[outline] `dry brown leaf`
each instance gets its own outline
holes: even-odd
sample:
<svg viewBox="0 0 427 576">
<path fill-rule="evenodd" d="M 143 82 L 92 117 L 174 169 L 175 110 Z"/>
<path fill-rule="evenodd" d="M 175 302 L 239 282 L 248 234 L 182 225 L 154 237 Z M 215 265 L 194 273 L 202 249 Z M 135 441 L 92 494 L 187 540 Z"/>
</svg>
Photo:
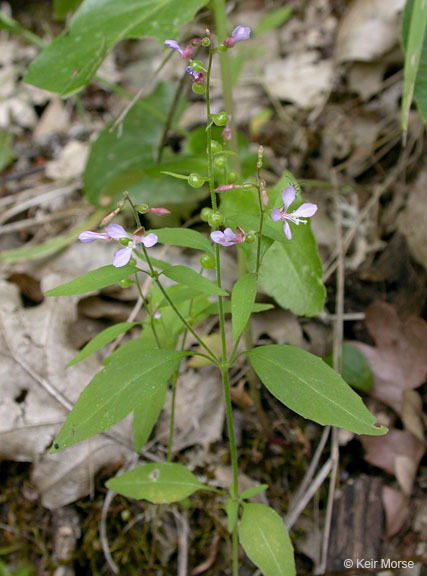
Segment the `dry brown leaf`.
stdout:
<svg viewBox="0 0 427 576">
<path fill-rule="evenodd" d="M 386 536 L 390 538 L 399 532 L 408 516 L 409 512 L 409 498 L 399 490 L 394 489 L 388 486 L 383 486 L 382 498 L 386 520 Z"/>
<path fill-rule="evenodd" d="M 425 344 L 427 340 L 427 323 L 420 318 L 412 317 L 405 321 L 400 320 L 394 308 L 383 302 L 377 302 L 366 309 L 365 323 L 369 332 L 375 341 L 376 348 L 359 342 L 352 342 L 366 357 L 371 367 L 374 377 L 373 387 L 370 391 L 371 395 L 394 409 L 397 413 L 401 415 L 404 390 L 416 388 L 425 382 L 427 371 L 427 356 L 425 352 Z"/>
<path fill-rule="evenodd" d="M 404 427 L 422 442 L 424 442 L 423 406 L 422 397 L 414 390 L 404 390 L 403 395 L 402 413 L 401 415 Z"/>
<path fill-rule="evenodd" d="M 0 285 L 0 319 L 2 360 L 0 366 L 1 393 L 0 398 L 0 414 L 1 456 L 12 460 L 33 462 L 33 480 L 42 498 L 42 504 L 49 508 L 65 505 L 89 493 L 94 474 L 104 465 L 119 461 L 131 455 L 131 450 L 107 438 L 99 436 L 77 445 L 66 451 L 53 455 L 49 454 L 48 450 L 67 414 L 66 404 L 71 406 L 99 367 L 94 357 L 67 370 L 64 366 L 76 353 L 69 342 L 68 330 L 76 315 L 76 298 L 56 299 L 48 298 L 38 307 L 23 308 L 17 286 L 3 281 Z M 121 422 L 116 432 L 131 445 L 129 423 Z M 61 283 L 60 276 L 51 276 L 45 278 L 51 286 Z M 51 386 L 55 394 L 45 388 Z"/>
<path fill-rule="evenodd" d="M 415 184 L 411 189 L 404 209 L 398 219 L 398 226 L 399 230 L 406 238 L 412 257 L 427 270 L 427 196 L 426 192 L 427 186 L 427 170 L 424 170 L 419 176 Z"/>
<path fill-rule="evenodd" d="M 405 494 L 410 495 L 418 466 L 422 458 L 425 451 L 425 446 L 420 441 L 407 431 L 392 429 L 384 436 L 379 437 L 363 436 L 359 437 L 365 451 L 365 460 L 371 464 L 378 467 L 395 476 Z"/>
<path fill-rule="evenodd" d="M 341 22 L 337 36 L 336 49 L 337 58 L 342 62 L 347 61 L 360 61 L 369 62 L 377 59 L 382 56 L 394 46 L 399 41 L 399 25 L 400 21 L 399 14 L 403 9 L 406 0 L 354 0 Z"/>
</svg>

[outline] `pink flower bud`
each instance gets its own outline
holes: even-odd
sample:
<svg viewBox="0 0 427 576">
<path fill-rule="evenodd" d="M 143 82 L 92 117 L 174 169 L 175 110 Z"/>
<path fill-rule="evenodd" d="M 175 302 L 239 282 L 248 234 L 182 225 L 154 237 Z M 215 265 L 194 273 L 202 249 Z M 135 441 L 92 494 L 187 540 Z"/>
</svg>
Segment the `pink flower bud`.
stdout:
<svg viewBox="0 0 427 576">
<path fill-rule="evenodd" d="M 168 210 L 164 208 L 160 207 L 156 208 L 149 208 L 148 211 L 149 213 L 153 213 L 160 216 L 165 215 L 171 214 L 172 213 Z"/>
<path fill-rule="evenodd" d="M 262 202 L 264 206 L 267 206 L 269 199 L 267 193 L 265 189 L 264 188 L 261 192 Z"/>
</svg>

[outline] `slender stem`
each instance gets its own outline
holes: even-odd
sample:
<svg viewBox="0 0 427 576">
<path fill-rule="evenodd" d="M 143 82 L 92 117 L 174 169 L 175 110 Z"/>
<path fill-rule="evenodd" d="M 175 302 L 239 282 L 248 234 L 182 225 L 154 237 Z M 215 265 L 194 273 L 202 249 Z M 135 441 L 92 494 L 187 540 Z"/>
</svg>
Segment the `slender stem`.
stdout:
<svg viewBox="0 0 427 576">
<path fill-rule="evenodd" d="M 167 462 L 170 462 L 172 457 L 172 449 L 174 428 L 175 416 L 175 408 L 176 396 L 177 382 L 179 374 L 179 366 L 172 377 L 171 384 L 171 410 L 169 426 L 169 431 L 167 451 Z M 186 339 L 188 331 L 186 330 L 183 335 L 180 347 L 180 351 L 184 351 Z"/>
<path fill-rule="evenodd" d="M 136 285 L 144 307 L 146 311 L 146 312 L 150 319 L 150 323 L 153 334 L 157 344 L 158 348 L 161 348 L 160 340 L 159 340 L 156 328 L 155 327 L 153 315 L 148 305 L 148 303 L 146 299 L 143 294 L 142 289 L 139 282 L 138 275 L 139 274 L 135 273 L 135 279 Z"/>
<path fill-rule="evenodd" d="M 262 233 L 264 213 L 262 198 L 262 189 L 264 188 L 265 184 L 261 177 L 260 171 L 262 166 L 263 154 L 264 151 L 262 146 L 260 146 L 258 151 L 257 172 L 257 195 L 259 210 L 259 224 L 258 229 L 256 261 L 256 275 L 258 279 L 260 265 Z"/>
<path fill-rule="evenodd" d="M 217 202 L 215 193 L 213 160 L 212 149 L 211 142 L 212 144 L 212 123 L 210 109 L 210 79 L 212 66 L 213 54 L 212 46 L 209 46 L 209 58 L 206 77 L 206 97 L 207 133 L 207 145 L 208 167 L 208 180 L 212 206 L 213 210 L 217 210 Z"/>
</svg>

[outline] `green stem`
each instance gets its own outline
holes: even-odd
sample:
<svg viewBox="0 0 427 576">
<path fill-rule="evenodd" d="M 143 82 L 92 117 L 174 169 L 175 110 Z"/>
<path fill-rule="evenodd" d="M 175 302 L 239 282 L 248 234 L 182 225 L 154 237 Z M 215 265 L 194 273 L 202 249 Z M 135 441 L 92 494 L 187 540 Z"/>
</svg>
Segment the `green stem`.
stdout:
<svg viewBox="0 0 427 576">
<path fill-rule="evenodd" d="M 172 449 L 174 428 L 175 416 L 175 408 L 176 396 L 177 382 L 179 374 L 179 366 L 173 376 L 171 383 L 171 410 L 169 426 L 169 430 L 167 452 L 167 462 L 170 462 L 172 457 Z M 188 333 L 187 329 L 183 335 L 180 347 L 180 351 L 184 351 L 186 339 Z"/>
<path fill-rule="evenodd" d="M 236 499 L 238 498 L 238 465 L 236 445 L 232 417 L 232 406 L 231 401 L 227 357 L 224 310 L 222 297 L 218 295 L 218 308 L 222 358 L 221 371 L 226 413 L 226 417 L 233 477 L 231 488 L 231 496 Z M 213 49 L 211 45 L 209 48 L 209 58 L 206 81 L 206 104 L 207 126 L 207 145 L 209 186 L 213 211 L 217 209 L 217 203 L 215 190 L 212 150 L 212 137 L 210 103 L 210 79 L 212 64 Z M 232 535 L 232 576 L 238 576 L 238 540 L 237 529 L 234 529 Z M 216 273 L 217 286 L 221 288 L 220 246 L 215 243 Z"/>
<path fill-rule="evenodd" d="M 148 305 L 148 303 L 146 299 L 143 294 L 142 289 L 140 285 L 137 273 L 135 273 L 135 280 L 138 292 L 141 298 L 144 307 L 148 316 L 149 315 L 151 328 L 158 348 L 162 348 L 161 347 L 157 332 L 155 327 L 153 315 Z"/>
</svg>

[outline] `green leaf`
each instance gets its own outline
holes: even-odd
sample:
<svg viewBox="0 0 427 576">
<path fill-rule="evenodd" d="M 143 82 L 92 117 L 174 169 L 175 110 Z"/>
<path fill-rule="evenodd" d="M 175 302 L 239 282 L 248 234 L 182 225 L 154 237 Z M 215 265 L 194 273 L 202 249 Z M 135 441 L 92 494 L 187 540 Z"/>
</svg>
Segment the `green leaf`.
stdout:
<svg viewBox="0 0 427 576">
<path fill-rule="evenodd" d="M 139 453 L 141 449 L 145 444 L 149 438 L 156 422 L 161 412 L 165 402 L 167 387 L 166 383 L 164 382 L 157 386 L 148 402 L 144 402 L 135 408 L 132 423 L 132 428 L 135 452 Z"/>
<path fill-rule="evenodd" d="M 229 533 L 232 533 L 236 525 L 238 514 L 239 505 L 238 501 L 228 497 L 225 504 L 225 508 L 227 517 L 227 529 Z"/>
<path fill-rule="evenodd" d="M 115 356 L 114 360 L 108 363 L 104 369 L 95 376 L 83 391 L 67 418 L 56 439 L 51 452 L 59 451 L 105 430 L 124 418 L 139 405 L 150 402 L 151 397 L 156 393 L 157 387 L 166 382 L 177 368 L 179 361 L 183 354 L 172 350 L 139 350 L 137 354 L 128 348 L 123 353 Z"/>
<path fill-rule="evenodd" d="M 260 485 L 254 486 L 245 490 L 240 494 L 240 498 L 243 499 L 249 499 L 263 492 L 268 489 L 268 485 L 266 484 L 262 484 Z"/>
<path fill-rule="evenodd" d="M 195 289 L 204 294 L 212 295 L 227 296 L 228 294 L 226 291 L 218 287 L 215 283 L 200 275 L 192 269 L 186 266 L 178 265 L 177 266 L 173 266 L 163 269 L 162 273 L 167 277 L 178 283 L 189 286 L 194 289 Z"/>
<path fill-rule="evenodd" d="M 79 352 L 66 366 L 67 368 L 78 363 L 114 340 L 119 336 L 140 323 L 136 322 L 123 322 L 111 326 L 100 332 L 85 345 Z"/>
<path fill-rule="evenodd" d="M 297 315 L 313 316 L 321 312 L 326 293 L 322 280 L 322 267 L 315 241 L 310 228 L 310 224 L 296 226 L 291 223 L 292 240 L 287 240 L 282 231 L 281 223 L 273 223 L 269 215 L 264 217 L 263 236 L 275 241 L 263 256 L 259 277 L 259 282 L 264 291 L 276 300 L 282 308 L 288 308 Z M 255 191 L 236 190 L 231 194 L 224 194 L 221 209 L 226 216 L 226 225 L 234 228 L 239 225 L 246 230 L 258 230 L 259 211 Z M 290 184 L 294 185 L 298 194 L 299 186 L 290 173 L 286 171 L 273 190 L 269 191 L 269 209 L 281 205 L 281 191 Z M 254 261 L 256 245 L 241 246 L 249 254 L 248 259 Z M 299 194 L 292 205 L 292 210 L 303 202 Z"/>
<path fill-rule="evenodd" d="M 4 170 L 12 161 L 14 157 L 12 146 L 12 137 L 11 133 L 5 130 L 0 129 L 0 172 Z"/>
<path fill-rule="evenodd" d="M 257 283 L 256 274 L 250 273 L 238 279 L 234 285 L 232 291 L 231 302 L 232 324 L 232 337 L 235 341 L 240 336 L 250 317 L 253 308 L 256 295 Z"/>
<path fill-rule="evenodd" d="M 358 434 L 381 435 L 386 433 L 387 429 L 383 426 L 375 427 L 376 419 L 367 409 L 360 398 L 344 381 L 340 376 L 318 357 L 296 347 L 284 345 L 273 345 L 255 348 L 247 352 L 253 368 L 262 382 L 273 395 L 289 408 L 304 417 L 313 420 L 319 424 L 336 426 Z"/>
<path fill-rule="evenodd" d="M 176 89 L 172 84 L 160 83 L 151 94 L 137 102 L 128 113 L 122 123 L 120 132 L 116 129 L 112 130 L 112 125 L 107 125 L 92 144 L 83 177 L 85 195 L 92 204 L 98 204 L 102 193 L 112 196 L 142 179 L 143 174 L 142 169 L 153 164 L 153 151 L 158 148 L 167 114 L 174 98 Z M 182 102 L 174 118 L 176 119 L 181 112 L 183 108 Z"/>
<path fill-rule="evenodd" d="M 371 389 L 373 381 L 373 375 L 368 361 L 359 349 L 349 343 L 344 342 L 342 347 L 341 358 L 342 369 L 341 370 L 341 374 L 343 378 L 348 384 L 354 388 L 365 392 Z M 332 356 L 329 356 L 323 359 L 329 366 L 332 366 Z"/>
<path fill-rule="evenodd" d="M 194 230 L 185 228 L 163 228 L 161 229 L 152 230 L 157 236 L 160 243 L 167 245 L 172 245 L 186 247 L 214 254 L 214 251 L 211 242 L 202 234 Z"/>
<path fill-rule="evenodd" d="M 48 296 L 65 296 L 83 294 L 92 291 L 98 290 L 114 284 L 124 279 L 137 272 L 137 269 L 133 266 L 129 264 L 125 266 L 117 268 L 112 265 L 107 265 L 89 272 L 69 282 L 47 291 L 44 295 Z"/>
<path fill-rule="evenodd" d="M 289 6 L 285 6 L 274 10 L 268 11 L 264 17 L 259 21 L 255 29 L 254 36 L 260 36 L 284 24 L 290 17 L 293 11 L 293 8 Z"/>
<path fill-rule="evenodd" d="M 209 490 L 210 488 L 201 483 L 187 468 L 180 464 L 162 462 L 164 463 L 152 463 L 136 467 L 120 476 L 109 480 L 106 485 L 109 489 L 129 498 L 141 499 L 158 504 L 177 502 L 189 496 L 198 490 Z"/>
<path fill-rule="evenodd" d="M 153 37 L 162 42 L 168 38 L 174 38 L 179 27 L 193 18 L 198 9 L 205 5 L 207 0 L 130 0 L 123 1 L 113 0 L 84 0 L 72 19 L 67 30 L 50 43 L 33 62 L 30 66 L 25 77 L 25 81 L 41 88 L 67 96 L 83 88 L 92 78 L 107 54 L 119 41 L 129 38 Z"/>
<path fill-rule="evenodd" d="M 402 24 L 402 42 L 405 54 L 403 95 L 401 106 L 401 121 L 403 130 L 407 131 L 409 114 L 413 96 L 415 97 L 419 110 L 425 123 L 427 120 L 427 36 L 426 32 L 427 16 L 427 3 L 423 0 L 407 0 L 404 10 Z"/>
<path fill-rule="evenodd" d="M 0 253 L 0 259 L 6 260 L 12 262 L 16 262 L 44 258 L 51 256 L 74 242 L 82 231 L 89 229 L 98 224 L 100 219 L 105 215 L 105 209 L 94 212 L 85 222 L 73 228 L 65 234 L 53 238 L 41 244 L 29 247 L 25 246 Z"/>
<path fill-rule="evenodd" d="M 293 548 L 287 531 L 281 518 L 273 509 L 263 504 L 249 503 L 243 505 L 243 513 L 239 528 L 239 540 L 246 554 L 261 571 L 264 576 L 295 576 L 295 569 Z"/>
<path fill-rule="evenodd" d="M 77 9 L 80 4 L 81 4 L 82 0 L 53 0 L 53 15 L 54 19 L 59 20 L 63 20 L 67 17 L 68 13 L 73 11 Z"/>
</svg>

